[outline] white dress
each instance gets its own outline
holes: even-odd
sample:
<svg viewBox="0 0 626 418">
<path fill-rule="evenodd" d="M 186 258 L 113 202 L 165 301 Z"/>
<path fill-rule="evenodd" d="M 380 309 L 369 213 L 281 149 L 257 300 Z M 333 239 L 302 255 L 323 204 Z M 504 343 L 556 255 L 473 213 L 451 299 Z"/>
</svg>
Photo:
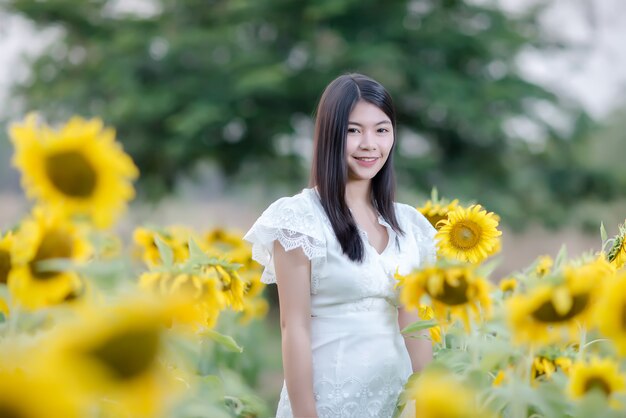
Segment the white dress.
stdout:
<svg viewBox="0 0 626 418">
<path fill-rule="evenodd" d="M 435 260 L 435 230 L 421 213 L 409 205 L 395 203 L 396 216 L 405 236 L 399 236 L 382 217 L 378 218 L 379 223 L 385 226 L 389 235 L 388 245 L 380 255 L 370 244 L 365 231 L 359 230 L 366 250 L 363 264 L 352 261 L 343 253 L 321 204 L 316 189 L 309 188 L 294 196 L 281 198 L 268 207 L 243 238 L 253 244 L 253 258 L 265 267 L 261 280 L 267 284 L 276 282 L 273 260 L 273 241 L 278 240 L 287 251 L 300 247 L 311 261 L 311 334 L 314 393 L 318 418 L 391 418 L 394 413 L 397 400 L 404 384 L 412 372 L 411 362 L 397 320 L 398 294 L 393 277 L 397 267 L 401 274 L 406 274 L 424 262 Z M 284 383 L 275 417 L 284 418 L 293 416 L 286 387 Z"/>
</svg>

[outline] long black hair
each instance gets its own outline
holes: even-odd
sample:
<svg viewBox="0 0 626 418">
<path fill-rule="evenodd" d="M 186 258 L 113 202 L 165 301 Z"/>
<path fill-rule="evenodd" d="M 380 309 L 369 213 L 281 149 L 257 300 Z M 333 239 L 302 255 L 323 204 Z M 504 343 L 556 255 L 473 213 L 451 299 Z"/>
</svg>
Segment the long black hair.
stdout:
<svg viewBox="0 0 626 418">
<path fill-rule="evenodd" d="M 391 227 L 400 235 L 404 234 L 398 223 L 393 205 L 396 185 L 393 164 L 393 153 L 396 142 L 395 138 L 396 124 L 395 109 L 390 95 L 380 83 L 366 76 L 354 73 L 350 73 L 338 77 L 327 86 L 322 95 L 317 109 L 314 138 L 314 149 L 311 173 L 310 187 L 317 187 L 321 202 L 343 251 L 351 260 L 361 262 L 364 257 L 364 244 L 359 235 L 357 225 L 345 201 L 345 188 L 348 177 L 348 171 L 345 153 L 349 116 L 358 101 L 363 100 L 376 106 L 388 116 L 392 124 L 394 136 L 393 144 L 385 164 L 372 180 L 371 197 L 372 205 Z"/>
</svg>

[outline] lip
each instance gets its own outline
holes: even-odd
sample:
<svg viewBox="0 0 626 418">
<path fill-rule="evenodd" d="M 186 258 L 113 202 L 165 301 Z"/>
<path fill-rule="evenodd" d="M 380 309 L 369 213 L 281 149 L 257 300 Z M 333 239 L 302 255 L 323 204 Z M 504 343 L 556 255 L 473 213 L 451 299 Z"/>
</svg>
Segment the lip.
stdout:
<svg viewBox="0 0 626 418">
<path fill-rule="evenodd" d="M 380 157 L 357 156 L 356 156 L 352 158 L 354 158 L 360 166 L 367 167 L 371 167 L 376 164 L 378 160 Z M 373 158 L 373 160 L 369 161 L 365 161 L 358 159 L 360 158 Z"/>
</svg>

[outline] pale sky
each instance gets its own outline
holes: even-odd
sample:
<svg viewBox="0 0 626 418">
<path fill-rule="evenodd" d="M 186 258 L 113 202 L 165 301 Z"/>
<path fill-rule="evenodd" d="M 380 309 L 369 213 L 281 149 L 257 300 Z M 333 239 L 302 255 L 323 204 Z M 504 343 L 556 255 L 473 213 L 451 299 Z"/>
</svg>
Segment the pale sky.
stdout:
<svg viewBox="0 0 626 418">
<path fill-rule="evenodd" d="M 552 4 L 542 17 L 543 29 L 548 33 L 576 43 L 580 47 L 569 52 L 549 55 L 530 50 L 520 54 L 519 63 L 521 71 L 527 78 L 540 84 L 560 95 L 572 98 L 579 102 L 596 118 L 601 118 L 617 107 L 626 105 L 626 48 L 623 43 L 626 38 L 626 0 L 549 0 Z M 35 54 L 46 48 L 46 40 L 54 36 L 54 29 L 43 33 L 37 33 L 28 21 L 18 16 L 8 15 L 0 11 L 0 103 L 6 103 L 8 87 L 14 81 L 24 79 L 27 73 L 27 67 L 19 62 L 21 54 Z M 513 14 L 541 0 L 470 0 L 475 2 L 496 3 Z M 4 114 L 10 114 L 11 110 L 4 106 L 0 110 Z"/>
</svg>

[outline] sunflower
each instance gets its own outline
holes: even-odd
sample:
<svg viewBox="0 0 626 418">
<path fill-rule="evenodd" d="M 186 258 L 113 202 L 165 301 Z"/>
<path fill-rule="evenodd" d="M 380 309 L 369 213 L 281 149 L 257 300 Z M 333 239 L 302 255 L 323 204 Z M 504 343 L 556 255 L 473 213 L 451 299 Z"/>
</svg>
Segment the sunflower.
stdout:
<svg viewBox="0 0 626 418">
<path fill-rule="evenodd" d="M 621 269 L 626 262 L 626 223 L 619 226 L 619 234 L 614 238 L 613 243 L 607 257 L 609 262 L 617 269 Z"/>
<path fill-rule="evenodd" d="M 423 304 L 419 306 L 418 315 L 421 320 L 431 320 L 435 318 L 433 309 L 429 306 Z M 430 336 L 433 343 L 442 343 L 441 326 L 430 327 L 429 332 Z"/>
<path fill-rule="evenodd" d="M 463 261 L 468 261 L 474 264 L 478 264 L 488 257 L 494 254 L 499 247 L 499 237 L 502 233 L 497 229 L 498 224 L 493 213 L 488 213 L 479 205 L 473 205 L 466 209 L 461 206 L 448 213 L 448 218 L 440 222 L 441 227 L 436 235 L 438 242 L 440 255 Z"/>
<path fill-rule="evenodd" d="M 173 319 L 177 324 L 190 326 L 194 330 L 214 327 L 222 310 L 226 308 L 226 299 L 220 290 L 220 285 L 215 278 L 188 274 L 177 274 L 157 272 L 149 272 L 142 275 L 139 280 L 139 287 L 161 297 L 171 300 L 177 308 L 173 310 Z"/>
<path fill-rule="evenodd" d="M 96 402 L 105 397 L 119 409 L 125 410 L 124 416 L 149 417 L 158 416 L 168 393 L 166 383 L 168 379 L 161 365 L 160 359 L 163 352 L 163 333 L 170 314 L 171 305 L 142 298 L 120 300 L 116 305 L 86 309 L 82 311 L 75 322 L 68 323 L 58 329 L 50 336 L 47 351 L 43 360 L 55 368 L 57 374 L 70 376 L 72 380 L 70 391 L 90 397 Z"/>
<path fill-rule="evenodd" d="M 429 200 L 421 207 L 417 207 L 416 209 L 423 214 L 430 223 L 438 230 L 441 226 L 438 221 L 446 220 L 448 216 L 448 213 L 457 209 L 459 201 L 456 199 L 448 203 L 445 199 L 440 200 L 436 199 L 434 200 Z"/>
<path fill-rule="evenodd" d="M 527 293 L 516 295 L 507 300 L 506 305 L 508 321 L 514 335 L 514 340 L 518 342 L 542 343 L 555 342 L 559 340 L 566 334 L 571 337 L 577 333 L 579 325 L 588 325 L 593 315 L 593 307 L 597 297 L 597 293 L 602 284 L 602 271 L 595 262 L 576 268 L 567 265 L 564 271 L 564 276 L 560 282 L 550 283 L 541 283 Z"/>
<path fill-rule="evenodd" d="M 626 381 L 620 372 L 618 363 L 609 359 L 601 359 L 593 358 L 590 363 L 580 362 L 575 363 L 572 367 L 570 377 L 570 381 L 568 389 L 569 395 L 574 399 L 580 398 L 592 391 L 598 390 L 608 398 L 617 393 L 623 392 L 626 385 Z"/>
<path fill-rule="evenodd" d="M 568 374 L 572 365 L 572 360 L 567 357 L 558 357 L 553 359 L 545 356 L 535 356 L 531 368 L 531 380 L 533 381 L 546 379 L 550 379 L 553 373 L 555 373 L 558 369 L 562 370 L 566 374 Z"/>
<path fill-rule="evenodd" d="M 205 244 L 203 249 L 214 256 L 222 257 L 226 257 L 233 262 L 244 264 L 251 260 L 251 250 L 249 245 L 242 239 L 242 235 L 240 233 L 233 230 L 227 230 L 220 228 L 215 228 L 204 235 L 203 243 Z"/>
<path fill-rule="evenodd" d="M 9 232 L 3 236 L 0 234 L 0 284 L 7 284 L 9 275 L 11 268 L 12 264 L 11 259 L 11 250 L 13 238 L 11 232 Z"/>
<path fill-rule="evenodd" d="M 138 177 L 138 171 L 129 156 L 123 152 L 119 144 L 114 141 L 115 134 L 112 129 L 104 127 L 100 119 L 85 120 L 79 117 L 73 117 L 63 126 L 57 130 L 38 122 L 36 115 L 29 115 L 24 122 L 13 124 L 10 129 L 10 135 L 15 148 L 13 163 L 22 173 L 22 185 L 27 195 L 45 205 L 69 215 L 87 215 L 96 226 L 104 228 L 111 226 L 119 215 L 125 208 L 127 202 L 134 197 L 134 190 L 131 182 Z"/>
<path fill-rule="evenodd" d="M 424 418 L 456 418 L 495 417 L 492 413 L 477 403 L 477 394 L 453 375 L 439 370 L 432 370 L 421 373 L 418 378 L 410 380 L 407 386 L 406 392 L 403 397 L 415 402 L 415 417 Z M 451 394 L 454 394 L 454 401 L 451 403 Z"/>
<path fill-rule="evenodd" d="M 11 258 L 13 266 L 9 275 L 8 281 L 9 289 L 15 301 L 28 308 L 37 308 L 58 303 L 70 295 L 81 285 L 78 275 L 71 271 L 55 271 L 43 270 L 41 263 L 52 259 L 65 259 L 74 262 L 84 261 L 89 257 L 91 250 L 90 245 L 86 238 L 86 231 L 81 227 L 66 220 L 57 214 L 51 214 L 40 208 L 35 208 L 31 217 L 24 220 L 13 238 Z"/>
<path fill-rule="evenodd" d="M 505 278 L 501 280 L 500 281 L 498 285 L 499 285 L 500 290 L 504 293 L 512 293 L 517 289 L 518 285 L 518 281 L 514 278 L 510 277 L 511 278 Z"/>
<path fill-rule="evenodd" d="M 400 298 L 403 305 L 410 309 L 420 309 L 420 299 L 426 295 L 431 299 L 434 316 L 443 324 L 447 324 L 449 319 L 461 319 L 466 329 L 470 329 L 470 311 L 474 314 L 475 319 L 480 319 L 481 309 L 488 315 L 491 305 L 491 301 L 489 297 L 489 283 L 484 278 L 476 276 L 474 266 L 464 265 L 439 266 L 435 265 L 414 272 L 405 276 L 396 273 L 395 277 L 398 281 L 396 285 L 401 287 Z"/>
<path fill-rule="evenodd" d="M 44 370 L 33 376 L 26 374 L 14 365 L 11 367 L 0 366 L 0 418 L 45 418 L 54 417 L 77 418 L 86 416 L 84 406 L 78 401 L 77 395 L 67 390 L 59 381 L 59 376 L 47 376 Z M 50 379 L 54 379 L 55 384 L 50 384 Z M 6 353 L 2 353 L 3 358 Z"/>
<path fill-rule="evenodd" d="M 612 340 L 621 356 L 626 354 L 626 272 L 620 272 L 615 279 L 608 282 L 598 303 L 596 322 L 601 332 Z"/>
<path fill-rule="evenodd" d="M 553 259 L 550 256 L 546 255 L 540 257 L 537 262 L 535 268 L 535 274 L 539 277 L 544 277 L 549 273 L 552 268 L 554 263 Z"/>
<path fill-rule="evenodd" d="M 180 263 L 186 260 L 189 256 L 188 240 L 193 237 L 193 232 L 186 227 L 173 225 L 161 230 L 139 227 L 134 230 L 133 235 L 133 239 L 136 245 L 136 252 L 143 261 L 150 267 L 154 267 L 162 264 L 161 254 L 156 243 L 157 237 L 161 239 L 172 251 L 175 263 Z"/>
<path fill-rule="evenodd" d="M 1 316 L 0 319 L 1 319 L 5 318 L 9 316 L 9 307 L 6 301 L 1 297 L 0 298 L 0 314 L 2 314 L 2 318 Z"/>
</svg>

